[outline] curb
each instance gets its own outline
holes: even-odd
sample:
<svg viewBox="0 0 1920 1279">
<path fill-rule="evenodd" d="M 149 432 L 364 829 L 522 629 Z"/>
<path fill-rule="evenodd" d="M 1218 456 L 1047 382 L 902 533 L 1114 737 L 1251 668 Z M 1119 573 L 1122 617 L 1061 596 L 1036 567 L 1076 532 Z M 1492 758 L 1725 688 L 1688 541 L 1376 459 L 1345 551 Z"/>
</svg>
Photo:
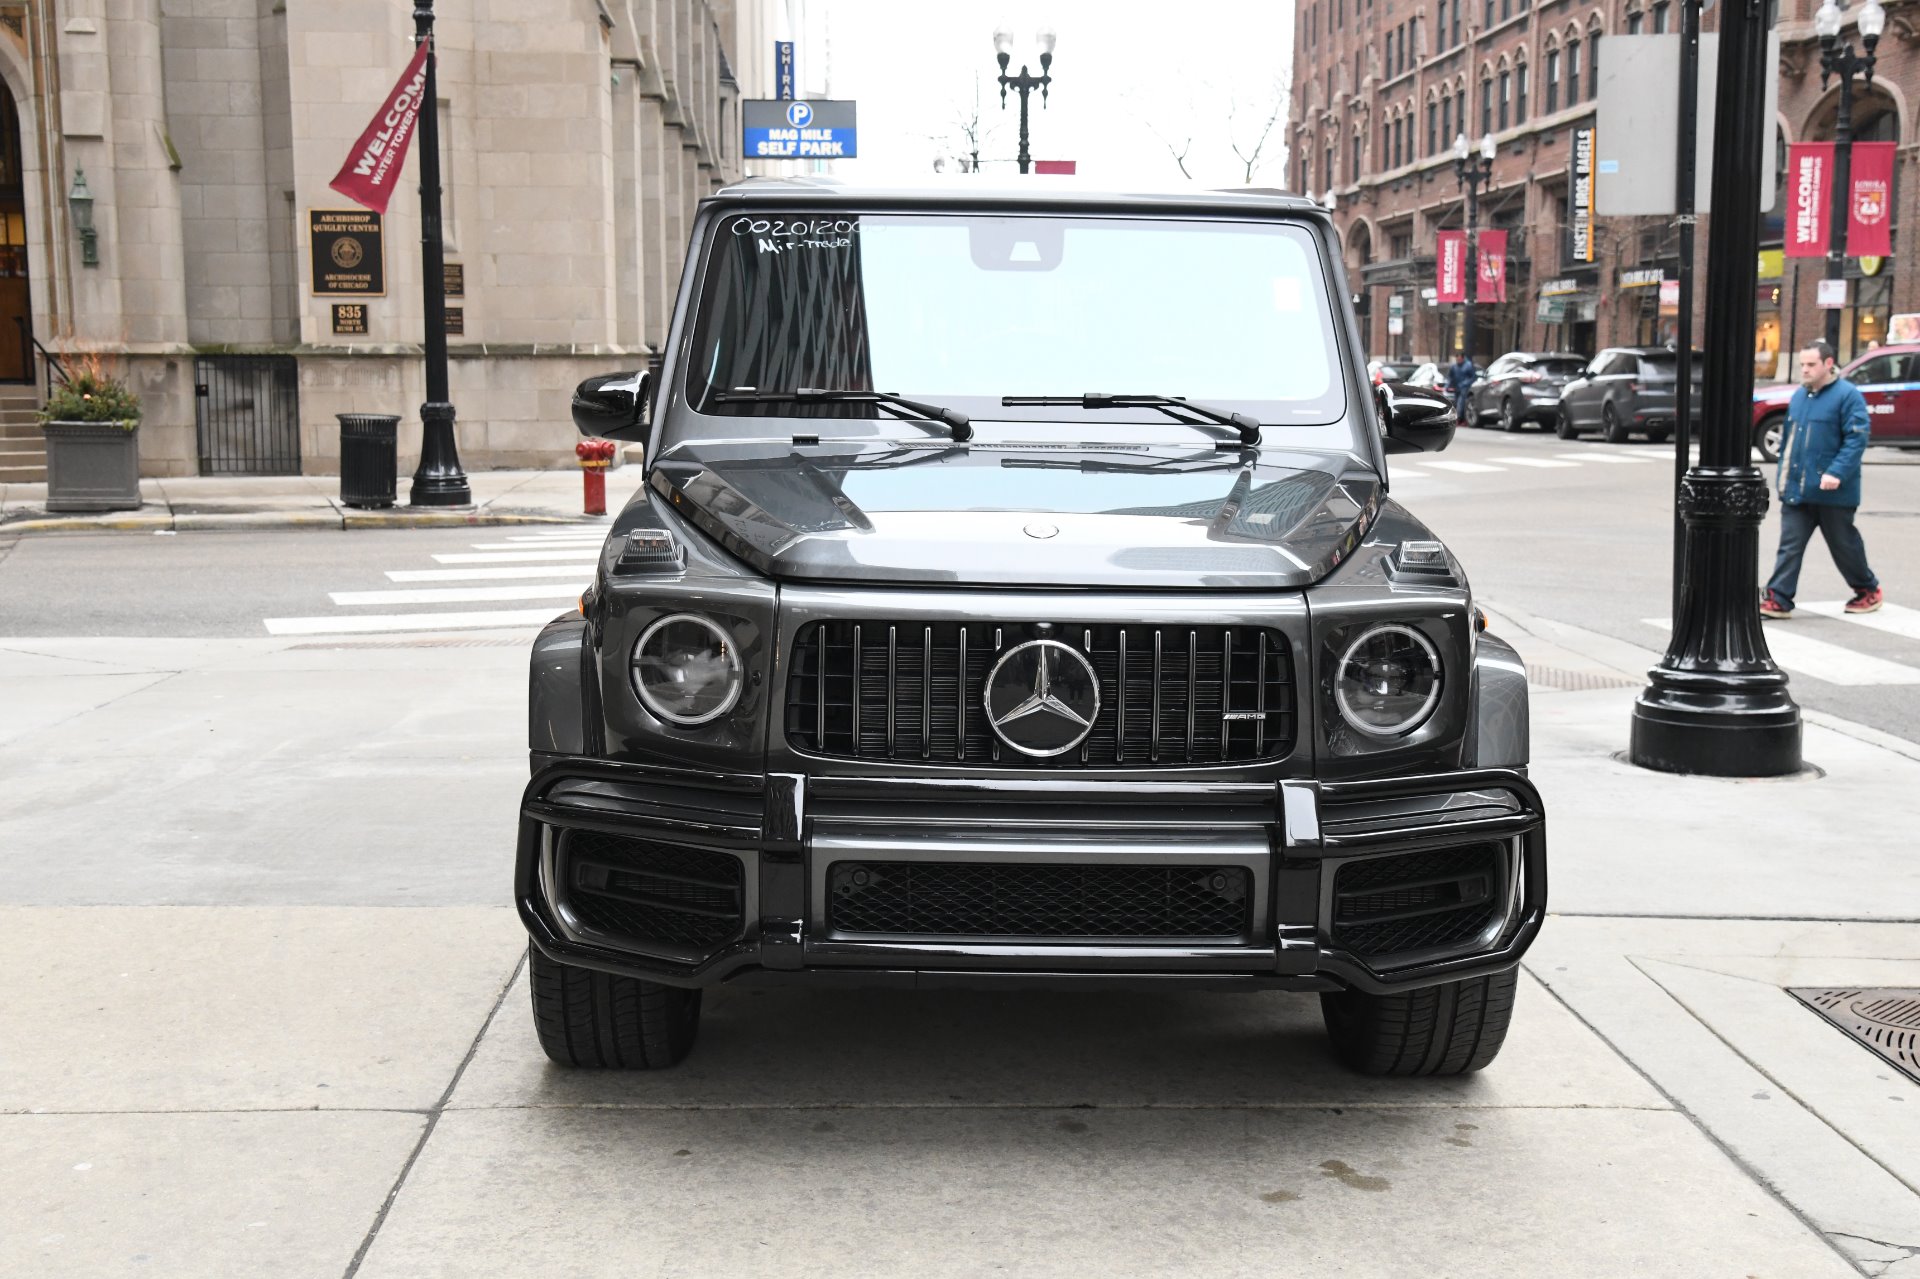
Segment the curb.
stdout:
<svg viewBox="0 0 1920 1279">
<path fill-rule="evenodd" d="M 213 513 L 115 514 L 40 517 L 0 522 L 0 539 L 30 534 L 119 532 L 214 531 L 259 528 L 303 529 L 441 528 L 522 525 L 591 525 L 584 518 L 528 511 L 436 510 L 416 512 L 409 510 L 371 511 L 332 509 Z"/>
</svg>

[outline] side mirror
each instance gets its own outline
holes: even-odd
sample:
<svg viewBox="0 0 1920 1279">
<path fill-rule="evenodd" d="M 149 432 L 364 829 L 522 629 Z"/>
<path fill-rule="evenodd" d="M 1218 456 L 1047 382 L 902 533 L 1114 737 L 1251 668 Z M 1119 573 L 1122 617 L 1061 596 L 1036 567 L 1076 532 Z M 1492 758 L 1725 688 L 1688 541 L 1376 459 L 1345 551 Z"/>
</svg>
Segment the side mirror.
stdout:
<svg viewBox="0 0 1920 1279">
<path fill-rule="evenodd" d="M 588 437 L 644 442 L 648 427 L 646 417 L 650 391 L 650 375 L 646 370 L 593 377 L 581 382 L 576 389 L 571 404 L 574 423 L 581 434 Z"/>
<path fill-rule="evenodd" d="M 1400 385 L 1378 387 L 1377 394 L 1387 453 L 1437 452 L 1445 449 L 1453 437 L 1457 423 L 1453 406 L 1445 396 L 1430 391 Z"/>
</svg>

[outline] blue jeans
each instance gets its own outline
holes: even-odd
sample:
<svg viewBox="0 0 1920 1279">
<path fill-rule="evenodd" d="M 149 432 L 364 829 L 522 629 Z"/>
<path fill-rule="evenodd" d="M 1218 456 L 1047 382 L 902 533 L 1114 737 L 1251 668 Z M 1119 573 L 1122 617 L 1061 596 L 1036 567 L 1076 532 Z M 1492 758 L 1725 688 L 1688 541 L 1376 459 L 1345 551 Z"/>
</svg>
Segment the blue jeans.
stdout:
<svg viewBox="0 0 1920 1279">
<path fill-rule="evenodd" d="M 1809 503 L 1782 503 L 1780 543 L 1775 568 L 1767 589 L 1788 606 L 1792 605 L 1804 555 L 1816 528 L 1822 533 L 1833 559 L 1844 580 L 1856 592 L 1875 588 L 1880 584 L 1868 565 L 1862 538 L 1854 523 L 1857 508 Z"/>
</svg>

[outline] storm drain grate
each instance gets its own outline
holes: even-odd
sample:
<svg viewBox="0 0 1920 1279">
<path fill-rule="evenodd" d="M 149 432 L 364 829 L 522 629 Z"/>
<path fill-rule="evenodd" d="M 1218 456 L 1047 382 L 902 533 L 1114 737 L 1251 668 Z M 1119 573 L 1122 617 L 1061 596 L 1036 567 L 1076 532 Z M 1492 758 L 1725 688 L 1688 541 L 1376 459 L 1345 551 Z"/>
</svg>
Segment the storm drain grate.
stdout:
<svg viewBox="0 0 1920 1279">
<path fill-rule="evenodd" d="M 1615 675 L 1571 670 L 1549 666 L 1529 665 L 1527 669 L 1528 682 L 1533 685 L 1564 691 L 1586 691 L 1637 687 L 1642 682 Z"/>
<path fill-rule="evenodd" d="M 1920 1084 L 1920 989 L 1906 988 L 1846 989 L 1802 988 L 1789 992 L 1913 1080 Z"/>
</svg>

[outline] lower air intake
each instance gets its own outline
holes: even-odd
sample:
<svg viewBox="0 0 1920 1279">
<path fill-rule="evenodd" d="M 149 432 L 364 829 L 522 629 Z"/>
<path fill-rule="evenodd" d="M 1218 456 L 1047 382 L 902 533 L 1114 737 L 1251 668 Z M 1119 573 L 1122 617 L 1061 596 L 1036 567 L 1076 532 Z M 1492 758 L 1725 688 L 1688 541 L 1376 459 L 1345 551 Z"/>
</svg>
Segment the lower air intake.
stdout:
<svg viewBox="0 0 1920 1279">
<path fill-rule="evenodd" d="M 896 937 L 928 936 L 1067 941 L 1121 941 L 1191 939 L 1241 940 L 1250 928 L 1251 873 L 1243 867 L 840 862 L 829 873 L 829 925 L 836 934 Z"/>
<path fill-rule="evenodd" d="M 741 934 L 743 923 L 743 874 L 741 861 L 731 855 L 594 832 L 567 831 L 562 845 L 569 909 L 580 922 L 599 932 L 642 945 L 709 950 Z"/>
<path fill-rule="evenodd" d="M 1336 872 L 1331 938 L 1336 946 L 1369 960 L 1469 944 L 1491 926 L 1499 916 L 1504 885 L 1504 850 L 1500 844 L 1488 844 L 1371 858 L 1346 864 Z"/>
</svg>

